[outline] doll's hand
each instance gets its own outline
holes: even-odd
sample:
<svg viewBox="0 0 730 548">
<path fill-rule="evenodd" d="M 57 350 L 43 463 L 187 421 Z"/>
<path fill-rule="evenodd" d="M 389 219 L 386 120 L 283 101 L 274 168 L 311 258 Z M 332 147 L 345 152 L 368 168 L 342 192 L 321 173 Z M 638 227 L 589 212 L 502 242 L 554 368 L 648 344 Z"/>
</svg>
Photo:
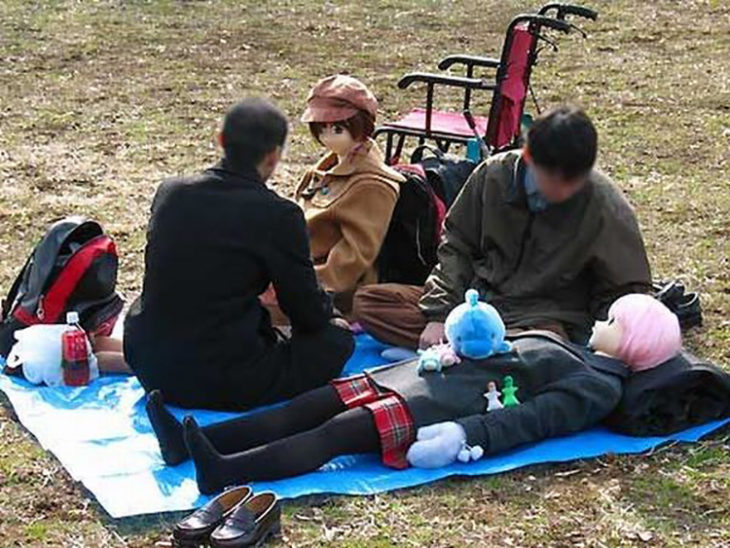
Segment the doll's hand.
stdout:
<svg viewBox="0 0 730 548">
<path fill-rule="evenodd" d="M 445 327 L 444 323 L 438 322 L 429 322 L 421 334 L 419 342 L 419 346 L 421 349 L 425 349 L 443 342 L 445 337 Z"/>
<path fill-rule="evenodd" d="M 330 323 L 335 326 L 345 330 L 350 330 L 351 328 L 349 323 L 346 319 L 338 317 L 337 317 L 330 319 Z"/>
<path fill-rule="evenodd" d="M 460 452 L 465 446 L 466 434 L 462 426 L 455 422 L 442 422 L 418 429 L 417 436 L 417 441 L 412 444 L 407 453 L 407 459 L 412 466 L 420 468 L 439 468 L 455 462 Z"/>
</svg>

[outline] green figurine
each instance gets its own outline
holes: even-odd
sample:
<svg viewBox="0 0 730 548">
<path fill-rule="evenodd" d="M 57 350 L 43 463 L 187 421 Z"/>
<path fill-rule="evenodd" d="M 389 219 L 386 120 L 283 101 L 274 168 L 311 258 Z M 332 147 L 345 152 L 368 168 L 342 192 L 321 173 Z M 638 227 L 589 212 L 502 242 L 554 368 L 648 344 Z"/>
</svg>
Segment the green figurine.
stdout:
<svg viewBox="0 0 730 548">
<path fill-rule="evenodd" d="M 503 406 L 506 408 L 516 406 L 520 404 L 520 403 L 515 394 L 518 390 L 518 387 L 514 385 L 513 377 L 509 376 L 505 376 L 504 381 L 504 385 L 502 388 L 503 402 Z"/>
</svg>

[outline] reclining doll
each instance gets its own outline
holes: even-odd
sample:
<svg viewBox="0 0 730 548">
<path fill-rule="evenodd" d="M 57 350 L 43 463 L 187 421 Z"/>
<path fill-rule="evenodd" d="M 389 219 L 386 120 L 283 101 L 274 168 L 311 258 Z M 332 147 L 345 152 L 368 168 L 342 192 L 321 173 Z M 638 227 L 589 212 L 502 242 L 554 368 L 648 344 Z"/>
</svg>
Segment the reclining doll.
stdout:
<svg viewBox="0 0 730 548">
<path fill-rule="evenodd" d="M 622 381 L 631 371 L 651 368 L 672 358 L 682 348 L 678 320 L 663 304 L 647 295 L 630 294 L 615 301 L 605 322 L 596 322 L 589 349 L 569 343 L 550 333 L 538 331 L 522 333 L 505 346 L 500 316 L 483 322 L 484 330 L 458 329 L 460 362 L 440 371 L 418 370 L 418 359 L 401 362 L 342 379 L 296 397 L 283 407 L 202 427 L 190 416 L 181 425 L 164 406 L 160 392 L 151 393 L 146 407 L 166 462 L 174 465 L 192 456 L 201 493 L 213 493 L 233 484 L 277 479 L 313 471 L 337 455 L 379 452 L 385 465 L 399 469 L 409 467 L 441 467 L 458 460 L 466 461 L 550 437 L 568 434 L 594 425 L 610 413 L 622 396 Z M 489 358 L 475 359 L 463 354 L 464 349 L 480 348 L 480 354 L 488 347 Z M 481 306 L 464 316 L 465 321 L 476 321 Z"/>
</svg>

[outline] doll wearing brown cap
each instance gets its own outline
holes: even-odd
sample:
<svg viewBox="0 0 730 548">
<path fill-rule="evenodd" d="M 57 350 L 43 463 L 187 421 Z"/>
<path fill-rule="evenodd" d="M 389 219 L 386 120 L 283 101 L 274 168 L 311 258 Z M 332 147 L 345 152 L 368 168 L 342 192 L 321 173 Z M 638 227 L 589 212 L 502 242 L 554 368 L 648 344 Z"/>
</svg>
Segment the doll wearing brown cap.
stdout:
<svg viewBox="0 0 730 548">
<path fill-rule="evenodd" d="M 356 79 L 346 75 L 334 75 L 319 81 L 310 92 L 302 121 L 307 122 L 314 138 L 327 149 L 326 154 L 303 176 L 296 190 L 296 199 L 304 211 L 311 242 L 311 249 L 317 275 L 325 289 L 335 293 L 338 306 L 343 311 L 349 310 L 353 291 L 362 284 L 377 282 L 375 262 L 385 237 L 404 177 L 384 163 L 383 155 L 371 137 L 374 129 L 378 103 L 375 97 L 366 86 Z"/>
</svg>

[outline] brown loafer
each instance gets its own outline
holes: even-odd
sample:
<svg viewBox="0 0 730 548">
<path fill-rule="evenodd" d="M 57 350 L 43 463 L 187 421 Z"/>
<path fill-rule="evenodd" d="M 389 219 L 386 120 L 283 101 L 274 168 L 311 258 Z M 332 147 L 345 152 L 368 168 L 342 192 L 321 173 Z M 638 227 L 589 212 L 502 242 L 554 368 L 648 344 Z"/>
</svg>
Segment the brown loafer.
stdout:
<svg viewBox="0 0 730 548">
<path fill-rule="evenodd" d="M 217 527 L 230 515 L 237 506 L 244 503 L 252 497 L 253 493 L 252 489 L 247 486 L 228 489 L 176 524 L 173 530 L 173 544 L 177 547 L 199 546 L 199 544 L 207 542 L 210 534 Z"/>
<path fill-rule="evenodd" d="M 280 521 L 281 517 L 281 507 L 277 497 L 273 492 L 265 492 L 256 495 L 244 503 L 240 504 L 210 536 L 211 545 L 215 548 L 238 548 L 252 546 L 260 546 L 270 537 L 280 535 L 281 531 Z"/>
</svg>

